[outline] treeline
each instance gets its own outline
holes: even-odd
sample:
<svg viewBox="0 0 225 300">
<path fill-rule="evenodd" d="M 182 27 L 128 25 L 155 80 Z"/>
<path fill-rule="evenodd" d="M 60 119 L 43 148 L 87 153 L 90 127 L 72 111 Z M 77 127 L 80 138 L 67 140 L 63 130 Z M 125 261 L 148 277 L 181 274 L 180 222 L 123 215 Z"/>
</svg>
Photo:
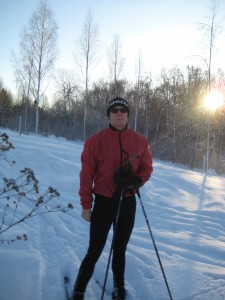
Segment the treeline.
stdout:
<svg viewBox="0 0 225 300">
<path fill-rule="evenodd" d="M 46 136 L 53 135 L 71 140 L 83 140 L 84 120 L 84 99 L 86 99 L 87 116 L 86 121 L 86 137 L 107 126 L 108 122 L 106 111 L 108 101 L 117 95 L 127 98 L 131 107 L 130 126 L 144 135 L 149 140 L 154 158 L 184 164 L 191 168 L 203 168 L 207 147 L 207 140 L 209 136 L 209 168 L 215 169 L 218 173 L 225 173 L 225 106 L 221 107 L 214 112 L 209 113 L 204 106 L 204 98 L 208 91 L 208 85 L 207 74 L 197 67 L 189 67 L 183 72 L 178 68 L 162 71 L 157 83 L 153 82 L 150 74 L 134 84 L 125 80 L 119 80 L 115 83 L 101 81 L 93 83 L 87 94 L 76 85 L 58 85 L 58 90 L 54 97 L 54 101 L 50 106 L 46 98 L 39 107 L 39 133 Z M 12 96 L 1 84 L 0 89 L 0 126 L 20 131 L 27 134 L 35 131 L 35 102 L 27 98 L 23 94 L 14 102 Z M 211 89 L 215 88 L 225 95 L 225 76 L 221 70 L 211 78 Z M 208 134 L 210 128 L 210 136 Z"/>
</svg>

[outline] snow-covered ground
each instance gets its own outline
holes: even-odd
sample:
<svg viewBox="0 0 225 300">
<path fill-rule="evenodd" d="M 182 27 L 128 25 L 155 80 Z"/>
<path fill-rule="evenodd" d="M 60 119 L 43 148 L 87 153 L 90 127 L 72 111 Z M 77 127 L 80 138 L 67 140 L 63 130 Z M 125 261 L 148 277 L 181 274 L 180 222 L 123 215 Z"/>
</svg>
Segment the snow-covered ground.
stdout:
<svg viewBox="0 0 225 300">
<path fill-rule="evenodd" d="M 15 149 L 8 152 L 7 157 L 16 161 L 16 165 L 12 166 L 0 157 L 0 177 L 15 178 L 24 167 L 28 167 L 33 170 L 39 182 L 40 189 L 44 191 L 49 186 L 56 188 L 61 194 L 59 203 L 73 203 L 74 209 L 66 213 L 62 212 L 42 215 L 30 219 L 0 236 L 2 238 L 14 237 L 19 234 L 25 233 L 29 236 L 27 241 L 19 241 L 9 244 L 0 244 L 0 300 L 60 300 L 65 299 L 63 277 L 68 274 L 73 284 L 81 261 L 87 249 L 89 233 L 89 224 L 81 219 L 80 214 L 81 210 L 78 193 L 79 187 L 80 155 L 83 147 L 82 143 L 71 142 L 53 137 L 43 137 L 36 135 L 20 135 L 15 132 L 1 129 L 2 132 L 6 131 Z M 225 177 L 211 173 L 206 175 L 199 171 L 195 171 L 165 162 L 154 161 L 154 170 L 151 180 L 140 189 L 145 208 L 170 289 L 174 300 L 219 300 L 225 299 Z M 138 201 L 135 227 L 127 251 L 126 285 L 129 292 L 128 299 L 143 300 L 163 300 L 170 299 L 141 207 Z M 112 235 L 110 231 L 107 244 L 101 257 L 95 268 L 94 275 L 87 288 L 86 296 L 87 300 L 101 299 L 101 290 L 100 285 L 103 283 Z M 110 299 L 110 293 L 112 286 L 112 274 L 110 269 L 104 299 Z M 0 223 L 1 223 L 4 204 L 1 199 L 0 206 Z M 19 215 L 25 214 L 27 206 L 20 206 Z"/>
</svg>

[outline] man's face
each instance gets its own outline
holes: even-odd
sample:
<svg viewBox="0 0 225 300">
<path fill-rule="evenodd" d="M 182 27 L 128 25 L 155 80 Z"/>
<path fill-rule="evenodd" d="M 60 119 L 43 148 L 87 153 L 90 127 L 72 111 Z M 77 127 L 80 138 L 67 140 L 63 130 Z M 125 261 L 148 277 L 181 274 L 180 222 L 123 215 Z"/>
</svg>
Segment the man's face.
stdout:
<svg viewBox="0 0 225 300">
<path fill-rule="evenodd" d="M 109 116 L 110 122 L 112 126 L 119 130 L 123 130 L 126 126 L 128 121 L 128 110 L 124 107 L 121 106 L 117 106 L 110 109 L 110 113 Z"/>
</svg>

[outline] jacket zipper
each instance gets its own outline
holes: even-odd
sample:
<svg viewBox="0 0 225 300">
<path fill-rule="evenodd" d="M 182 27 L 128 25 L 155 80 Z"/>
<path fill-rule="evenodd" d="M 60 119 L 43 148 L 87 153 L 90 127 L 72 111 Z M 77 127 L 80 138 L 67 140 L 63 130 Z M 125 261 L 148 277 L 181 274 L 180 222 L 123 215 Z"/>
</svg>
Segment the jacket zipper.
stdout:
<svg viewBox="0 0 225 300">
<path fill-rule="evenodd" d="M 122 142 L 121 137 L 122 131 L 119 131 L 119 139 L 120 153 L 120 167 L 122 167 L 122 166 L 123 158 L 122 160 L 123 156 L 122 158 L 123 154 L 122 147 Z"/>
</svg>

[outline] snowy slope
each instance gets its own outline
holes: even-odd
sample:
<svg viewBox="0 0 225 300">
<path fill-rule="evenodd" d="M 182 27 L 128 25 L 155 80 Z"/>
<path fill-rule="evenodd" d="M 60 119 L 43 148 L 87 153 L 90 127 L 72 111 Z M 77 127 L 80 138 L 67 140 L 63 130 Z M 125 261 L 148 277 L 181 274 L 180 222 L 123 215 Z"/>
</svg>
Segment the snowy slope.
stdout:
<svg viewBox="0 0 225 300">
<path fill-rule="evenodd" d="M 80 216 L 81 209 L 78 195 L 79 185 L 80 155 L 83 147 L 82 143 L 69 142 L 65 140 L 52 137 L 47 138 L 36 135 L 22 135 L 8 130 L 4 130 L 9 134 L 10 140 L 16 148 L 7 154 L 8 159 L 16 159 L 16 165 L 12 166 L 0 157 L 0 177 L 15 178 L 19 171 L 25 167 L 31 168 L 39 181 L 39 185 L 43 191 L 50 185 L 57 189 L 61 195 L 59 200 L 62 204 L 70 202 L 74 205 L 74 209 L 66 213 L 55 213 L 43 215 L 30 219 L 1 236 L 5 238 L 12 237 L 25 232 L 28 236 L 28 241 L 20 241 L 10 244 L 0 244 L 0 300 L 60 300 L 65 299 L 63 283 L 63 276 L 68 275 L 74 281 L 81 261 L 87 249 L 89 225 Z M 168 163 L 154 161 L 154 171 L 151 179 L 141 190 L 141 195 L 172 295 L 174 300 L 221 300 L 225 298 L 225 177 L 212 174 L 207 175 Z M 169 299 L 168 293 L 140 204 L 138 203 L 135 227 L 127 251 L 126 285 L 129 291 L 128 299 L 164 300 Z M 103 282 L 112 235 L 111 231 L 107 243 L 101 258 L 96 266 L 94 275 L 87 288 L 86 299 L 93 300 L 101 299 L 101 290 L 100 286 Z M 112 286 L 112 275 L 110 269 L 104 300 L 110 299 L 110 293 Z M 3 203 L 1 199 L 0 206 L 0 220 L 2 219 Z M 27 206 L 21 206 L 20 211 L 21 215 L 26 212 Z"/>
</svg>

